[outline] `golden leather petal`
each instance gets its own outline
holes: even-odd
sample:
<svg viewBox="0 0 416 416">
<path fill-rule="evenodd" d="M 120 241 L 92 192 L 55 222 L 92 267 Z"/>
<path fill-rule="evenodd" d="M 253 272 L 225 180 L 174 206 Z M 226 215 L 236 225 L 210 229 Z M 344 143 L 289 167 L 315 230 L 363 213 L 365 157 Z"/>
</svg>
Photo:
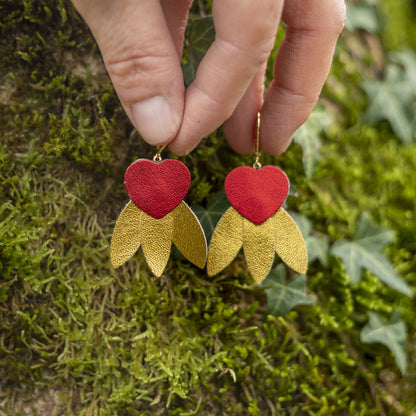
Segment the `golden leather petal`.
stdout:
<svg viewBox="0 0 416 416">
<path fill-rule="evenodd" d="M 306 246 L 302 235 L 293 219 L 290 216 L 282 207 L 271 217 L 274 221 L 276 244 L 276 251 L 284 263 L 300 274 L 306 274 L 308 263 Z"/>
<path fill-rule="evenodd" d="M 110 262 L 113 268 L 118 268 L 135 254 L 140 245 L 140 220 L 142 212 L 131 200 L 125 207 L 121 213 L 115 225 L 111 240 L 110 249 Z"/>
<path fill-rule="evenodd" d="M 275 250 L 275 246 L 274 227 L 273 220 L 270 218 L 258 225 L 244 218 L 243 227 L 243 249 L 248 268 L 255 281 L 259 284 L 261 283 L 270 271 L 273 262 Z"/>
<path fill-rule="evenodd" d="M 164 270 L 169 259 L 171 248 L 171 241 L 173 234 L 173 218 L 170 212 L 160 219 L 156 219 L 143 212 L 141 220 L 141 225 L 140 229 L 141 235 L 141 242 L 144 256 L 149 267 L 155 276 L 160 277 Z"/>
<path fill-rule="evenodd" d="M 183 200 L 172 212 L 174 227 L 172 241 L 183 255 L 191 262 L 201 269 L 205 267 L 207 256 L 207 245 L 205 235 L 201 226 L 196 216 L 186 203 Z"/>
<path fill-rule="evenodd" d="M 240 250 L 242 246 L 243 218 L 233 207 L 230 207 L 221 218 L 215 229 L 211 239 L 208 252 L 207 270 L 208 276 L 213 276 L 221 271 L 231 263 Z"/>
</svg>

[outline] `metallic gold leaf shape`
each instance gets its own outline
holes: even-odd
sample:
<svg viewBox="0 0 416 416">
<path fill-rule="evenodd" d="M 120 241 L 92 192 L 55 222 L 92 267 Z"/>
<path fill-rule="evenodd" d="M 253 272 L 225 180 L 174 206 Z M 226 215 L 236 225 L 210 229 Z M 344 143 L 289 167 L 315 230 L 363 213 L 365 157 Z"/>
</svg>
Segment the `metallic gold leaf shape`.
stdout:
<svg viewBox="0 0 416 416">
<path fill-rule="evenodd" d="M 275 247 L 274 224 L 272 218 L 270 218 L 260 224 L 256 224 L 244 218 L 243 227 L 243 245 L 244 253 L 248 268 L 255 281 L 259 284 L 261 283 L 270 271 L 274 259 Z"/>
<path fill-rule="evenodd" d="M 293 219 L 290 216 L 282 207 L 271 217 L 274 221 L 276 244 L 276 251 L 284 263 L 300 274 L 306 274 L 308 262 L 306 246 L 302 235 Z"/>
<path fill-rule="evenodd" d="M 144 256 L 148 265 L 152 272 L 156 277 L 160 277 L 164 270 L 169 259 L 171 248 L 171 241 L 173 234 L 173 226 L 174 228 L 173 216 L 169 213 L 160 219 L 156 219 L 143 212 L 141 219 L 141 225 L 140 229 L 141 235 L 141 242 Z"/>
<path fill-rule="evenodd" d="M 205 235 L 201 226 L 196 216 L 186 203 L 183 200 L 172 212 L 174 227 L 172 241 L 183 255 L 191 262 L 201 269 L 205 267 L 207 256 L 207 245 Z"/>
<path fill-rule="evenodd" d="M 208 253 L 207 268 L 207 272 L 209 276 L 213 276 L 220 272 L 231 263 L 242 247 L 243 217 L 232 207 L 230 207 L 221 218 L 215 229 L 210 242 Z"/>
<path fill-rule="evenodd" d="M 123 264 L 134 255 L 140 245 L 140 221 L 142 212 L 131 200 L 125 207 L 121 213 L 115 225 L 111 240 L 110 249 L 110 262 L 113 268 L 117 268 Z"/>
</svg>

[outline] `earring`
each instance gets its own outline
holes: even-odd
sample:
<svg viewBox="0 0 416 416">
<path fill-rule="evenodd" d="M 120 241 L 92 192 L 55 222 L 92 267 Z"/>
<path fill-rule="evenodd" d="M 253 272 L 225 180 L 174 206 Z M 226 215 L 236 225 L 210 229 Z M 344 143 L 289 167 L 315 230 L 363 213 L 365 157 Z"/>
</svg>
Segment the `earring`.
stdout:
<svg viewBox="0 0 416 416">
<path fill-rule="evenodd" d="M 261 283 L 270 271 L 274 260 L 275 251 L 279 256 L 281 260 L 298 273 L 305 274 L 308 265 L 306 246 L 302 236 L 295 222 L 282 206 L 287 196 L 289 189 L 289 182 L 285 173 L 276 166 L 262 166 L 259 161 L 260 157 L 260 112 L 257 116 L 255 159 L 253 167 L 245 166 L 235 168 L 227 175 L 224 186 L 226 195 L 231 205 L 219 221 L 212 236 L 209 247 L 207 265 L 208 276 L 216 275 L 231 263 L 242 247 L 249 271 L 257 283 Z"/>
<path fill-rule="evenodd" d="M 172 242 L 187 259 L 201 269 L 205 267 L 207 255 L 207 245 L 204 232 L 195 214 L 183 200 L 189 188 L 191 179 L 189 170 L 180 160 L 170 159 L 162 160 L 161 153 L 165 146 L 161 146 L 152 160 L 139 159 L 128 167 L 125 174 L 124 183 L 130 200 L 121 213 L 116 223 L 111 240 L 110 251 L 110 261 L 113 268 L 117 268 L 130 259 L 141 246 L 146 261 L 150 269 L 155 276 L 160 277 L 166 267 L 170 254 Z"/>
</svg>

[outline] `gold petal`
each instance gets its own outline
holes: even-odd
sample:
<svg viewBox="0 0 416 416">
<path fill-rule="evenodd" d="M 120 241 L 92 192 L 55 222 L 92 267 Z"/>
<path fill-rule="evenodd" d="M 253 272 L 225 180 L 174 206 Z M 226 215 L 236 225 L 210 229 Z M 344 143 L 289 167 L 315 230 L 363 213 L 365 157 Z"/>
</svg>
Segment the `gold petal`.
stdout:
<svg viewBox="0 0 416 416">
<path fill-rule="evenodd" d="M 270 271 L 273 262 L 275 249 L 274 224 L 272 219 L 271 218 L 260 224 L 256 224 L 244 218 L 243 227 L 243 243 L 244 253 L 248 268 L 255 281 L 259 284 L 261 283 Z"/>
<path fill-rule="evenodd" d="M 306 246 L 302 235 L 293 219 L 290 216 L 283 208 L 280 208 L 273 216 L 275 228 L 276 247 L 276 251 L 284 263 L 300 274 L 306 274 L 308 262 Z"/>
<path fill-rule="evenodd" d="M 221 218 L 215 229 L 211 239 L 208 252 L 207 270 L 208 276 L 213 276 L 220 272 L 231 263 L 242 247 L 243 217 L 232 207 L 230 207 Z"/>
<path fill-rule="evenodd" d="M 173 218 L 170 212 L 160 219 L 156 219 L 143 212 L 141 220 L 141 242 L 144 255 L 147 263 L 152 272 L 156 277 L 160 277 L 164 270 L 169 259 L 171 248 L 171 241 L 173 234 Z"/>
<path fill-rule="evenodd" d="M 135 254 L 140 245 L 140 220 L 142 212 L 131 200 L 125 207 L 121 213 L 115 225 L 110 246 L 110 262 L 113 268 L 118 268 Z"/>
<path fill-rule="evenodd" d="M 174 227 L 172 241 L 183 255 L 191 262 L 201 269 L 205 267 L 207 256 L 207 245 L 205 235 L 199 221 L 193 212 L 183 200 L 172 212 Z"/>
</svg>

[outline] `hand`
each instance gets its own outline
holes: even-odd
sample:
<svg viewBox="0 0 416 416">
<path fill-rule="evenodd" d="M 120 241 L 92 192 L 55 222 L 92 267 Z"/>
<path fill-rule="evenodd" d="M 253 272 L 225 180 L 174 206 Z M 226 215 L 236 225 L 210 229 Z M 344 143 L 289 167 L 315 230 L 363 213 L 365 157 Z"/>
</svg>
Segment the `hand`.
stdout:
<svg viewBox="0 0 416 416">
<path fill-rule="evenodd" d="M 179 155 L 189 153 L 203 138 L 224 123 L 224 132 L 229 144 L 239 153 L 253 152 L 253 128 L 257 113 L 261 108 L 261 149 L 270 154 L 280 154 L 286 150 L 296 129 L 308 118 L 318 98 L 329 71 L 337 39 L 345 23 L 345 3 L 341 0 L 213 0 L 213 16 L 216 33 L 216 38 L 201 62 L 194 80 L 185 92 L 180 62 L 182 54 L 185 28 L 192 0 L 71 0 L 89 26 L 99 45 L 107 70 L 126 113 L 145 141 L 153 145 L 169 144 L 171 151 Z M 279 49 L 274 67 L 274 78 L 263 100 L 265 70 L 270 53 L 273 48 L 280 19 L 287 25 L 285 37 Z"/>
</svg>

